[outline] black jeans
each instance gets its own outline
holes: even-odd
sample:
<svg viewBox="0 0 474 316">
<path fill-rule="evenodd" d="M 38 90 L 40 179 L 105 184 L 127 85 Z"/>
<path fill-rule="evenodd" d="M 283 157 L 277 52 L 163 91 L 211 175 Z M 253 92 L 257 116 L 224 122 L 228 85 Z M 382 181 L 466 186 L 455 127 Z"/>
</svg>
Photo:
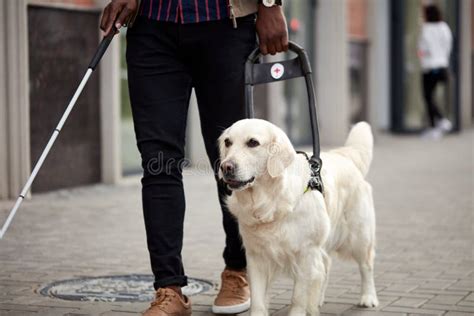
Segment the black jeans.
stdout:
<svg viewBox="0 0 474 316">
<path fill-rule="evenodd" d="M 245 116 L 244 95 L 244 66 L 246 58 L 256 46 L 255 17 L 250 16 L 238 19 L 238 28 L 234 29 L 230 20 L 190 24 L 177 24 L 138 18 L 134 25 L 127 33 L 127 57 L 129 89 L 138 149 L 141 154 L 143 171 L 142 186 L 143 210 L 152 270 L 155 276 L 155 288 L 171 285 L 183 286 L 187 284 L 181 258 L 185 201 L 181 172 L 184 155 L 186 121 L 191 90 L 194 86 L 198 103 L 202 132 L 208 157 L 216 172 L 218 156 L 217 139 L 224 129 Z M 223 215 L 223 224 L 226 235 L 226 245 L 223 255 L 225 263 L 230 268 L 241 269 L 246 266 L 245 252 L 242 245 L 236 221 L 222 202 L 224 188 L 217 186 Z"/>
<path fill-rule="evenodd" d="M 428 115 L 430 124 L 433 128 L 438 120 L 444 117 L 442 115 L 434 101 L 434 95 L 435 89 L 438 83 L 443 82 L 447 82 L 448 76 L 447 69 L 443 68 L 433 69 L 424 73 L 422 78 L 423 90 L 423 94 Z"/>
</svg>

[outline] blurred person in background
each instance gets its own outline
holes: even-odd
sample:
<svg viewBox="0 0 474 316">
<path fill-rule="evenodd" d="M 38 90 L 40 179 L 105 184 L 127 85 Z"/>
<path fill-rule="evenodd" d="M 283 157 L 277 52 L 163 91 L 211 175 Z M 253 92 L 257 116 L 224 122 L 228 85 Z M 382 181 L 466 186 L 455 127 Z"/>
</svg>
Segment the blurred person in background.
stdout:
<svg viewBox="0 0 474 316">
<path fill-rule="evenodd" d="M 435 103 L 435 89 L 439 83 L 448 83 L 449 74 L 448 73 L 449 61 L 452 48 L 452 33 L 447 23 L 443 21 L 440 9 L 435 4 L 431 4 L 424 7 L 424 16 L 425 22 L 423 23 L 418 44 L 418 53 L 420 60 L 423 74 L 422 75 L 423 94 L 429 119 L 430 126 L 423 134 L 424 137 L 435 139 L 442 137 L 442 135 L 452 130 L 452 124 L 447 118 L 443 116 L 439 108 Z"/>
<path fill-rule="evenodd" d="M 191 302 L 181 291 L 181 287 L 187 285 L 181 254 L 183 241 L 183 226 L 185 210 L 185 201 L 182 178 L 182 163 L 184 159 L 185 134 L 188 108 L 192 88 L 195 88 L 206 152 L 217 176 L 219 166 L 217 140 L 222 131 L 245 116 L 244 87 L 244 67 L 246 59 L 256 46 L 257 34 L 261 52 L 273 54 L 288 50 L 288 38 L 287 27 L 280 0 L 156 0 L 112 0 L 103 11 L 101 29 L 107 34 L 131 22 L 127 31 L 127 49 L 126 53 L 129 88 L 137 145 L 141 155 L 144 173 L 142 180 L 142 197 L 144 218 L 152 271 L 155 277 L 156 298 L 144 315 L 149 316 L 191 316 Z M 213 313 L 232 314 L 246 311 L 250 305 L 250 296 L 246 270 L 246 259 L 236 220 L 229 212 L 223 200 L 226 190 L 225 184 L 217 182 L 223 217 L 223 224 L 226 238 L 223 256 L 226 267 L 221 276 L 221 287 L 212 307 Z"/>
</svg>

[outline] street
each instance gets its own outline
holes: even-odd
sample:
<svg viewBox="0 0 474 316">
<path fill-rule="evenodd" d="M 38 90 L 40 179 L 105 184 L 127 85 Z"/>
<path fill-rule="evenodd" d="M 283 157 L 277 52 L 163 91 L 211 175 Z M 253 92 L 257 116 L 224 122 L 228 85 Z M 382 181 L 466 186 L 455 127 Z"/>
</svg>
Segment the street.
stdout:
<svg viewBox="0 0 474 316">
<path fill-rule="evenodd" d="M 375 280 L 380 302 L 376 309 L 363 309 L 356 306 L 359 299 L 359 272 L 355 263 L 334 260 L 322 315 L 466 315 L 474 313 L 473 202 L 473 129 L 436 141 L 423 140 L 416 136 L 398 136 L 378 134 L 375 139 L 374 161 L 368 177 L 374 188 L 377 222 L 377 253 L 375 267 Z M 149 262 L 141 206 L 139 176 L 126 177 L 118 186 L 99 185 L 34 195 L 33 199 L 25 201 L 0 245 L 0 315 L 137 315 L 147 307 L 149 303 L 67 301 L 40 295 L 37 290 L 49 282 L 82 277 L 134 274 L 150 274 Z M 185 185 L 187 205 L 183 259 L 188 276 L 213 282 L 213 289 L 191 297 L 193 304 L 193 315 L 211 315 L 210 308 L 217 290 L 223 265 L 222 255 L 224 236 L 214 180 L 210 174 L 187 168 L 185 172 Z M 292 284 L 286 279 L 279 279 L 272 289 L 271 312 L 277 315 L 285 315 L 290 301 Z M 2 224 L 14 201 L 0 202 L 0 217 Z"/>
</svg>

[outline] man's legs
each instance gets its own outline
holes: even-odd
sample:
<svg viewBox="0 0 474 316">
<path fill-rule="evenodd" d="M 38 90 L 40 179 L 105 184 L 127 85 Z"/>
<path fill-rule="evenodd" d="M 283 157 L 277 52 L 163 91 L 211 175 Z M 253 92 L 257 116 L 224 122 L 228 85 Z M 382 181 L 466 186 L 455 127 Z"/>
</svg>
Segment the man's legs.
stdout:
<svg viewBox="0 0 474 316">
<path fill-rule="evenodd" d="M 201 127 L 208 156 L 216 175 L 219 167 L 218 162 L 219 155 L 218 151 L 217 140 L 223 130 L 230 126 L 236 121 L 245 117 L 244 94 L 244 65 L 247 57 L 256 46 L 255 22 L 253 17 L 238 19 L 238 28 L 234 30 L 230 20 L 188 26 L 183 26 L 182 40 L 192 53 L 189 57 L 191 70 L 198 103 L 201 122 Z M 219 198 L 223 215 L 223 224 L 226 235 L 226 245 L 223 255 L 226 267 L 222 274 L 221 287 L 212 307 L 213 312 L 219 314 L 233 314 L 242 312 L 250 308 L 250 291 L 245 270 L 247 263 L 236 220 L 229 212 L 224 202 L 225 194 L 224 186 L 218 185 Z"/>
<path fill-rule="evenodd" d="M 143 210 L 152 269 L 155 276 L 155 288 L 173 285 L 184 286 L 187 282 L 181 259 L 185 203 L 180 164 L 184 158 L 185 126 L 192 82 L 191 77 L 183 63 L 178 48 L 178 25 L 148 20 L 139 18 L 127 34 L 127 55 L 129 88 L 138 148 L 141 154 L 143 171 L 142 188 Z"/>
<path fill-rule="evenodd" d="M 244 87 L 244 65 L 247 57 L 256 46 L 256 38 L 254 16 L 238 19 L 238 28 L 234 29 L 230 20 L 216 22 L 199 24 L 188 28 L 183 27 L 183 42 L 188 36 L 190 48 L 194 48 L 191 65 L 193 78 L 200 114 L 202 132 L 208 156 L 216 174 L 218 169 L 218 161 L 219 156 L 217 144 L 217 140 L 222 131 L 238 120 L 245 118 Z M 226 235 L 226 245 L 223 255 L 226 266 L 231 269 L 240 270 L 246 267 L 245 253 L 241 241 L 236 220 L 229 212 L 223 200 L 225 197 L 224 188 L 218 184 L 219 198 L 223 215 L 223 224 Z M 199 42 L 193 42 L 192 38 L 199 38 Z"/>
</svg>

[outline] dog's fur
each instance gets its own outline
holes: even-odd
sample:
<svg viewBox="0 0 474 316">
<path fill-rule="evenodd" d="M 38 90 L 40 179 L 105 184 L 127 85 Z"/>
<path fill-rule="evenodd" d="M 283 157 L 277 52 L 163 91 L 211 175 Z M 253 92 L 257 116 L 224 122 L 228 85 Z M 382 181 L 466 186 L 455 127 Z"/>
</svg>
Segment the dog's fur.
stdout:
<svg viewBox="0 0 474 316">
<path fill-rule="evenodd" d="M 360 305 L 368 307 L 377 306 L 378 302 L 373 277 L 375 237 L 375 217 L 371 186 L 365 179 L 372 159 L 373 139 L 370 126 L 364 122 L 356 124 L 352 129 L 344 147 L 320 154 L 323 162 L 322 177 L 324 185 L 324 195 L 317 191 L 305 192 L 310 175 L 309 165 L 304 155 L 297 154 L 283 131 L 267 121 L 255 119 L 245 119 L 237 122 L 223 132 L 219 140 L 221 164 L 231 163 L 236 167 L 231 179 L 221 172 L 225 182 L 241 181 L 242 186 L 235 188 L 226 201 L 232 214 L 237 218 L 248 261 L 247 269 L 251 288 L 251 315 L 268 315 L 268 289 L 277 274 L 284 273 L 294 278 L 294 290 L 290 315 L 317 315 L 323 302 L 331 261 L 330 255 L 335 253 L 344 258 L 352 258 L 358 263 L 362 281 Z M 249 138 L 258 141 L 259 145 L 249 148 Z"/>
</svg>

